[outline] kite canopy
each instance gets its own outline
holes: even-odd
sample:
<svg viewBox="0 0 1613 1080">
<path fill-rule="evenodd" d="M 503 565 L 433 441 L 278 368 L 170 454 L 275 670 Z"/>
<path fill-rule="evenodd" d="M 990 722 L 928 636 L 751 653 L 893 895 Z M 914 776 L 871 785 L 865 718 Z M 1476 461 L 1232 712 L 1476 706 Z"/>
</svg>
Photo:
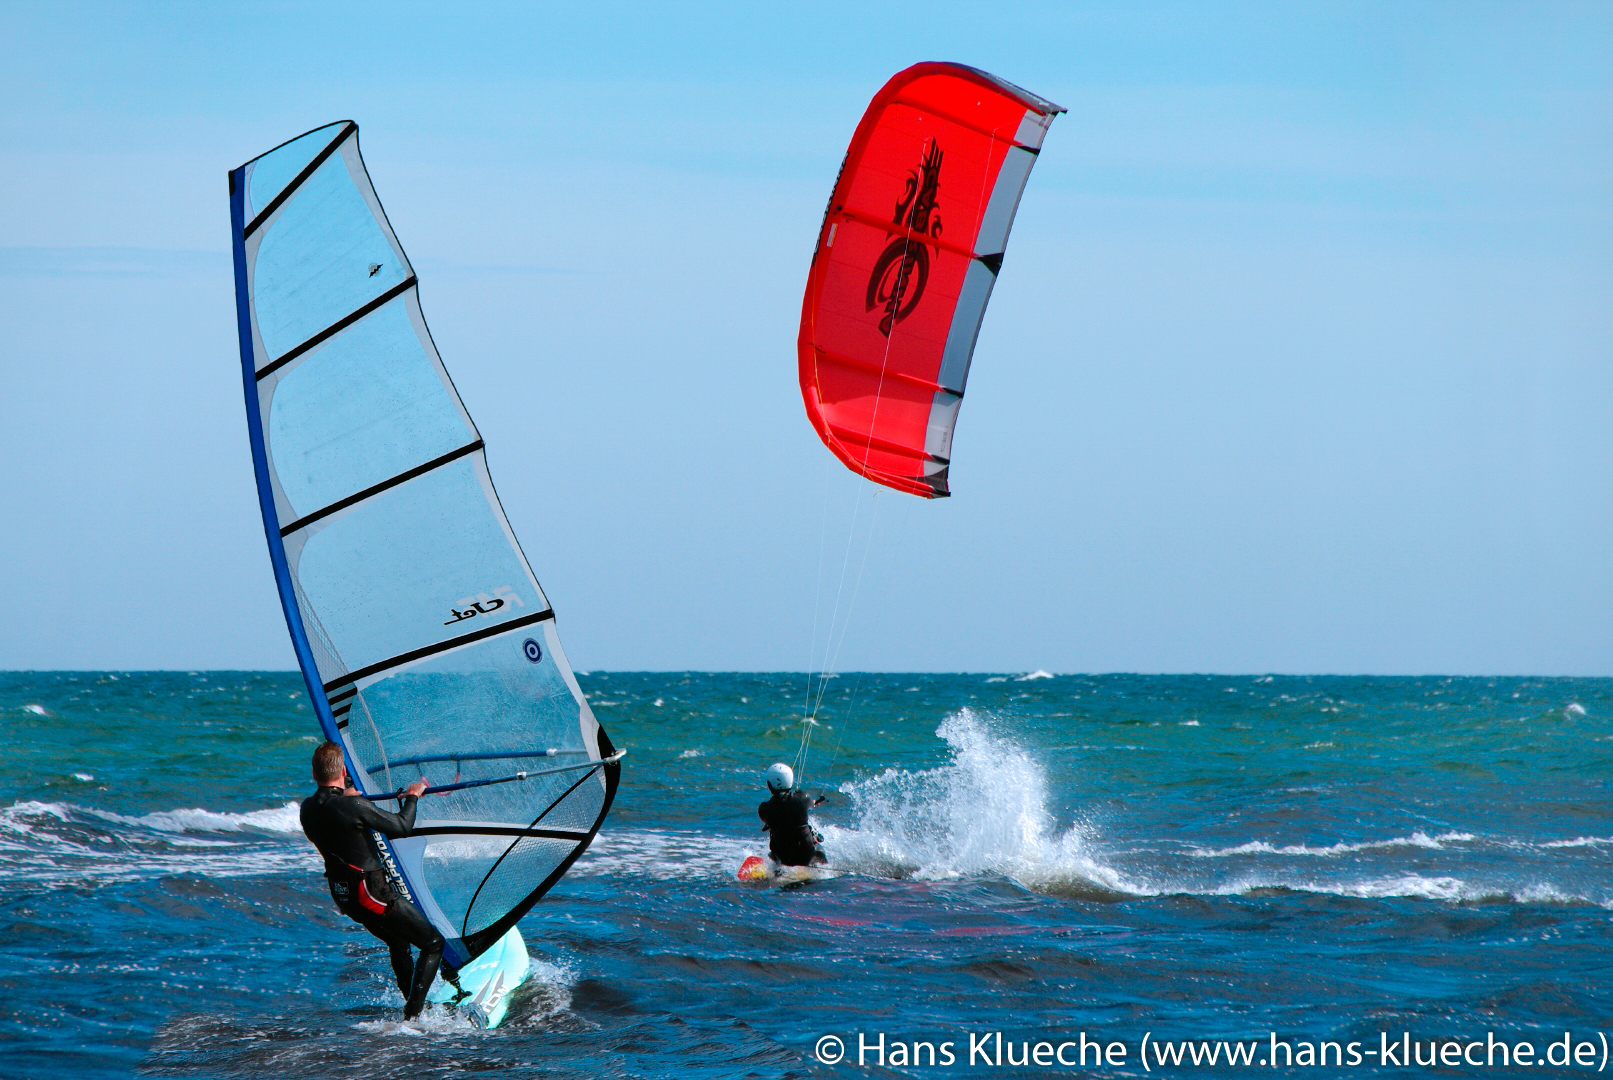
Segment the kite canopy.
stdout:
<svg viewBox="0 0 1613 1080">
<path fill-rule="evenodd" d="M 995 280 L 1020 196 L 1051 120 L 1063 108 L 983 72 L 952 63 L 921 63 L 895 75 L 871 101 L 852 139 L 825 214 L 805 293 L 799 343 L 799 374 L 807 414 L 825 444 L 852 470 L 891 488 L 930 498 L 947 496 L 952 434 L 980 324 Z"/>
<path fill-rule="evenodd" d="M 311 131 L 230 172 L 230 188 L 239 336 L 250 443 L 270 555 L 287 622 L 323 735 L 343 745 L 351 776 L 362 793 L 376 797 L 421 779 L 453 790 L 424 798 L 411 836 L 389 841 L 375 833 L 395 885 L 444 934 L 448 962 L 460 967 L 500 939 L 590 844 L 609 808 L 619 779 L 618 755 L 593 716 L 561 649 L 552 610 L 516 541 L 490 481 L 481 438 L 447 375 L 421 313 L 415 273 L 384 215 L 359 152 L 356 124 L 340 123 Z"/>
</svg>

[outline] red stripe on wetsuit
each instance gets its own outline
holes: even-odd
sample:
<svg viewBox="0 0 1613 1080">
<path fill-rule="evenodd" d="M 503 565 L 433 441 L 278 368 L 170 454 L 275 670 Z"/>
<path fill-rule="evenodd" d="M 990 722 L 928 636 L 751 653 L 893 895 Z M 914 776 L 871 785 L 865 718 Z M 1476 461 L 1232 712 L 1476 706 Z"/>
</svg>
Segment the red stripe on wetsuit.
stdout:
<svg viewBox="0 0 1613 1080">
<path fill-rule="evenodd" d="M 356 872 L 358 879 L 358 899 L 363 907 L 376 914 L 384 914 L 388 905 L 377 901 L 368 890 L 366 879 L 367 872 L 358 867 L 348 863 L 349 867 Z"/>
</svg>

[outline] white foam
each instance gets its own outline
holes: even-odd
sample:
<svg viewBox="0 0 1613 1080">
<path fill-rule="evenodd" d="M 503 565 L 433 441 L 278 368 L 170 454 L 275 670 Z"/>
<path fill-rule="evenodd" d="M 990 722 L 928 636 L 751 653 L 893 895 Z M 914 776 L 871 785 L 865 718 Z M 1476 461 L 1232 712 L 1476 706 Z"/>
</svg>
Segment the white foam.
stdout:
<svg viewBox="0 0 1613 1080">
<path fill-rule="evenodd" d="M 679 753 L 678 757 L 681 759 L 688 759 L 697 758 L 703 756 L 703 751 L 699 749 L 689 749 Z"/>
<path fill-rule="evenodd" d="M 148 880 L 168 875 L 187 874 L 224 878 L 293 871 L 306 872 L 319 866 L 316 852 L 301 836 L 293 803 L 287 807 L 237 814 L 198 810 L 171 811 L 134 817 L 69 804 L 28 801 L 0 809 L 0 888 L 15 882 L 53 886 L 100 882 Z M 219 833 L 236 833 L 236 839 L 219 838 Z"/>
<path fill-rule="evenodd" d="M 529 973 L 527 979 L 515 990 L 508 1015 L 501 1025 L 502 1028 L 518 1028 L 540 1023 L 572 1008 L 572 991 L 577 979 L 575 972 L 568 967 L 533 958 L 529 956 Z"/>
<path fill-rule="evenodd" d="M 715 837 L 705 833 L 677 830 L 602 831 L 569 873 L 576 876 L 644 876 L 659 880 L 693 877 L 720 880 L 732 879 L 740 865 L 749 855 L 766 854 L 766 836 L 758 831 L 760 839 L 751 842 L 729 837 Z"/>
<path fill-rule="evenodd" d="M 23 711 L 46 718 L 52 714 L 41 704 L 31 703 L 23 706 Z"/>
<path fill-rule="evenodd" d="M 1409 897 L 1450 901 L 1477 899 L 1484 895 L 1496 895 L 1493 891 L 1475 890 L 1461 879 L 1449 876 L 1427 877 L 1416 874 L 1405 874 L 1355 882 L 1333 883 L 1314 883 L 1302 886 L 1308 891 L 1363 898 Z"/>
<path fill-rule="evenodd" d="M 1586 710 L 1581 704 L 1574 702 L 1566 706 L 1564 711 L 1569 715 L 1574 716 L 1586 716 Z"/>
<path fill-rule="evenodd" d="M 1562 848 L 1591 847 L 1607 845 L 1613 845 L 1613 838 L 1579 837 L 1571 840 L 1553 841 L 1540 844 L 1541 848 Z"/>
<path fill-rule="evenodd" d="M 1055 677 L 1053 674 L 1041 669 L 1038 669 L 1034 671 L 1017 677 L 1016 681 L 1031 681 L 1041 679 L 1051 679 Z"/>
<path fill-rule="evenodd" d="M 1189 850 L 1190 855 L 1201 858 L 1213 858 L 1257 854 L 1270 854 L 1290 856 L 1331 857 L 1354 852 L 1401 847 L 1412 847 L 1442 850 L 1446 844 L 1470 842 L 1476 838 L 1472 833 L 1448 832 L 1431 837 L 1419 830 L 1409 836 L 1357 843 L 1342 842 L 1322 847 L 1300 844 L 1276 846 L 1265 841 L 1251 841 L 1232 847 L 1216 849 L 1196 848 Z"/>
<path fill-rule="evenodd" d="M 1581 903 L 1586 902 L 1586 897 L 1566 893 L 1548 883 L 1535 883 L 1515 891 L 1512 895 L 1513 899 L 1523 903 L 1541 903 L 1558 904 Z M 1605 901 L 1602 906 L 1606 906 Z"/>
<path fill-rule="evenodd" d="M 1117 892 L 1147 893 L 1153 891 L 1125 880 L 1121 874 L 1092 857 L 1086 831 L 1076 824 L 1060 833 L 1047 809 L 1047 786 L 1041 765 L 1018 744 L 992 733 L 983 717 L 967 708 L 942 722 L 936 732 L 951 748 L 951 761 L 934 769 L 915 771 L 888 769 L 879 774 L 843 785 L 840 790 L 850 798 L 857 823 L 851 828 L 824 827 L 825 843 L 833 866 L 872 874 L 935 880 L 991 875 L 1010 876 L 1033 888 L 1095 885 Z"/>
<path fill-rule="evenodd" d="M 106 820 L 171 833 L 196 832 L 232 832 L 253 831 L 302 835 L 298 802 L 287 802 L 281 807 L 241 813 L 211 811 L 198 808 L 163 811 L 135 817 L 95 810 L 87 811 Z"/>
<path fill-rule="evenodd" d="M 570 1009 L 576 977 L 571 969 L 529 956 L 529 974 L 516 990 L 511 1009 L 500 1028 L 516 1027 Z M 356 1023 L 354 1029 L 379 1037 L 428 1038 L 435 1036 L 480 1036 L 494 1034 L 471 1021 L 461 1009 L 440 1004 L 429 1004 L 419 1016 L 409 1021 L 392 1018 Z M 394 985 L 384 974 L 374 978 L 375 994 L 371 1000 L 375 1004 L 401 1009 L 404 1001 Z M 433 992 L 442 986 L 440 975 L 433 983 Z"/>
<path fill-rule="evenodd" d="M 1427 877 L 1416 874 L 1406 874 L 1346 883 L 1316 883 L 1300 886 L 1308 891 L 1371 899 L 1406 897 L 1456 902 L 1507 901 L 1522 903 L 1584 903 L 1587 898 L 1566 893 L 1546 883 L 1535 883 L 1522 886 L 1505 887 L 1477 884 L 1452 876 Z"/>
</svg>

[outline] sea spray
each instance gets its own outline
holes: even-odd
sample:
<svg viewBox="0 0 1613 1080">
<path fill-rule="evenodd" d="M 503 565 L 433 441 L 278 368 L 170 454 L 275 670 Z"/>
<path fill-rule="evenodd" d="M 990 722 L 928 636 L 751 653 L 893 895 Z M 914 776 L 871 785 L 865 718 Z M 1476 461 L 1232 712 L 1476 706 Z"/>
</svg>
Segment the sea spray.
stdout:
<svg viewBox="0 0 1613 1080">
<path fill-rule="evenodd" d="M 981 876 L 1008 876 L 1034 888 L 1082 894 L 1141 893 L 1152 891 L 1127 882 L 1091 856 L 1084 827 L 1074 823 L 1060 833 L 1048 808 L 1048 787 L 1044 770 L 1035 757 L 1009 737 L 993 732 L 986 716 L 967 707 L 944 719 L 935 732 L 950 748 L 950 760 L 935 768 L 912 771 L 892 768 L 840 786 L 851 801 L 855 825 L 849 828 L 825 827 L 825 841 L 833 866 L 875 875 L 934 880 Z"/>
</svg>

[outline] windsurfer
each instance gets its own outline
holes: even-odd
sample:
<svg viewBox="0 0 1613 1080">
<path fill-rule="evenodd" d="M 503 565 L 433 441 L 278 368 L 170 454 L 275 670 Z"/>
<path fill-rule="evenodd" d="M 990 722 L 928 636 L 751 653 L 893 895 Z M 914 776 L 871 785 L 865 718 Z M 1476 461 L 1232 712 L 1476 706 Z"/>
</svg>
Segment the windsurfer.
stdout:
<svg viewBox="0 0 1613 1080">
<path fill-rule="evenodd" d="M 793 770 L 783 763 L 774 763 L 764 774 L 772 797 L 759 804 L 758 811 L 764 830 L 770 832 L 770 854 L 778 864 L 794 866 L 826 865 L 828 859 L 821 845 L 823 837 L 811 827 L 810 809 L 826 801 L 821 796 L 814 800 L 796 788 Z"/>
<path fill-rule="evenodd" d="M 387 944 L 397 984 L 406 1001 L 404 1017 L 411 1020 L 423 1010 L 426 995 L 441 963 L 445 940 L 411 901 L 399 895 L 385 872 L 372 831 L 393 839 L 407 837 L 413 829 L 417 800 L 427 786 L 422 780 L 406 788 L 397 814 L 382 810 L 351 787 L 341 745 L 326 741 L 313 755 L 313 775 L 318 791 L 300 805 L 302 829 L 323 856 L 331 895 L 339 910 Z M 421 950 L 417 961 L 411 956 L 411 945 Z"/>
</svg>

